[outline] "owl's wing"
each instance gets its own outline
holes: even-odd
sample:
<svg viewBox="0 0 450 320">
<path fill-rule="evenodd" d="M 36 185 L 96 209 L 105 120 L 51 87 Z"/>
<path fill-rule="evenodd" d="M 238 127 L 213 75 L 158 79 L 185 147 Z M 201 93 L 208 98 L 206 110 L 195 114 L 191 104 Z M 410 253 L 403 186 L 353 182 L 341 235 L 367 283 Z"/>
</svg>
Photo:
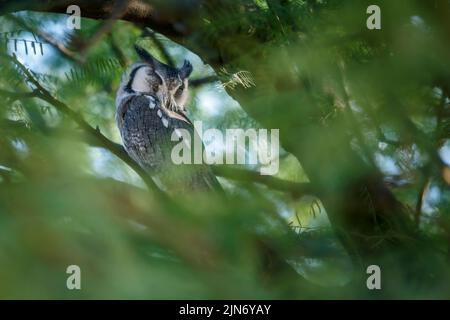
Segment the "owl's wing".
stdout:
<svg viewBox="0 0 450 320">
<path fill-rule="evenodd" d="M 147 171 L 153 176 L 158 177 L 164 188 L 170 193 L 214 190 L 221 191 L 221 187 L 210 167 L 203 164 L 187 164 L 177 165 L 172 161 L 171 154 L 174 146 L 180 143 L 180 141 L 172 141 L 171 137 L 176 129 L 184 129 L 189 132 L 191 139 L 189 151 L 191 161 L 193 157 L 192 141 L 196 133 L 192 124 L 184 114 L 167 111 L 161 107 L 159 101 L 152 96 L 134 95 L 124 100 L 117 110 L 116 118 L 125 148 L 129 155 Z"/>
</svg>

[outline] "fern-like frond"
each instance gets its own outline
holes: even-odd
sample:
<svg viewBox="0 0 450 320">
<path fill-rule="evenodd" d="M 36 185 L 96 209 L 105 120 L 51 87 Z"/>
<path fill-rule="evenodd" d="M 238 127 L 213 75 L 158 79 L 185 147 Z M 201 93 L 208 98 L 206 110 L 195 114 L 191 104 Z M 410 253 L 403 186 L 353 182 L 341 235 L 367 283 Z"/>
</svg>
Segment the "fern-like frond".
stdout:
<svg viewBox="0 0 450 320">
<path fill-rule="evenodd" d="M 78 84 L 83 83 L 96 83 L 103 82 L 105 78 L 110 78 L 116 75 L 121 72 L 121 67 L 120 63 L 117 59 L 111 58 L 106 59 L 100 59 L 86 64 L 80 67 L 72 68 L 67 72 L 65 72 L 65 75 L 67 82 Z"/>
<path fill-rule="evenodd" d="M 39 54 L 44 55 L 44 42 L 40 40 L 38 36 L 31 32 L 24 30 L 13 30 L 15 31 L 1 32 L 0 34 L 0 38 L 4 44 L 6 48 L 10 49 L 12 51 L 16 52 L 22 48 L 26 55 L 33 53 L 35 55 Z M 29 33 L 33 36 L 33 40 L 29 39 L 26 39 L 20 36 L 25 32 Z"/>
<path fill-rule="evenodd" d="M 219 73 L 219 78 L 225 79 L 222 82 L 222 86 L 225 88 L 235 89 L 234 88 L 239 85 L 246 89 L 252 87 L 256 86 L 256 85 L 253 80 L 251 73 L 248 71 L 243 70 L 235 72 L 236 73 L 230 73 L 224 68 L 222 68 Z"/>
<path fill-rule="evenodd" d="M 17 87 L 22 81 L 21 75 L 22 77 L 22 75 L 19 70 L 8 63 L 2 63 L 4 62 L 0 63 L 0 81 L 5 84 L 12 87 Z"/>
</svg>

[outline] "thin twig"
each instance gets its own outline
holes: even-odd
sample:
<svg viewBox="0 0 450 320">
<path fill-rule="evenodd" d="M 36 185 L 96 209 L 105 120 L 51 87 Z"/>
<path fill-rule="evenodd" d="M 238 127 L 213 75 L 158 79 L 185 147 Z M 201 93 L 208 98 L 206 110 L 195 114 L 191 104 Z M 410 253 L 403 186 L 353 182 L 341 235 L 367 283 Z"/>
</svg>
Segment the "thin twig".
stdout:
<svg viewBox="0 0 450 320">
<path fill-rule="evenodd" d="M 423 202 L 430 185 L 430 178 L 428 177 L 426 178 L 425 178 L 420 188 L 417 200 L 415 215 L 414 217 L 416 226 L 419 227 L 422 211 Z"/>
</svg>

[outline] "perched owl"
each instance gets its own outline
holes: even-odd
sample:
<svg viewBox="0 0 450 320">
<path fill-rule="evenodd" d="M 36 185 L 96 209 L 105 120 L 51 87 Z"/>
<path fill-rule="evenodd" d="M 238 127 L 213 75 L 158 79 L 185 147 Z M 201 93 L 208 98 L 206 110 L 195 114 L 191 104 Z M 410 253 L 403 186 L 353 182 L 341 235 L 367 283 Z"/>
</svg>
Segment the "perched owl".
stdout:
<svg viewBox="0 0 450 320">
<path fill-rule="evenodd" d="M 185 112 L 185 105 L 188 95 L 188 78 L 192 70 L 192 65 L 186 60 L 181 68 L 174 68 L 159 61 L 141 47 L 136 46 L 135 49 L 141 60 L 133 64 L 123 75 L 116 99 L 116 120 L 126 151 L 140 166 L 150 173 L 158 185 L 171 194 L 182 192 L 221 190 L 220 184 L 212 172 L 211 168 L 205 165 L 191 164 L 175 165 L 171 158 L 172 147 L 182 141 L 172 141 L 170 136 L 179 129 L 187 129 L 192 137 L 196 134 L 193 126 Z"/>
</svg>

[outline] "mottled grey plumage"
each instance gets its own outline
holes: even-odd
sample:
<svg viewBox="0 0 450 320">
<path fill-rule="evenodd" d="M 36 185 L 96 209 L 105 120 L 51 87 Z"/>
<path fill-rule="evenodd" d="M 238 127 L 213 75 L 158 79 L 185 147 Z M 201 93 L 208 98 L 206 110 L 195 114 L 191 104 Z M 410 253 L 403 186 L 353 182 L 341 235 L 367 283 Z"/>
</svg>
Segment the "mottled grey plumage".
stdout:
<svg viewBox="0 0 450 320">
<path fill-rule="evenodd" d="M 173 68 L 158 61 L 139 46 L 135 49 L 143 61 L 133 64 L 125 73 L 116 96 L 116 119 L 126 151 L 135 161 L 155 178 L 156 182 L 167 191 L 172 194 L 189 191 L 222 190 L 210 167 L 203 165 L 176 165 L 172 162 L 171 153 L 173 146 L 179 143 L 179 141 L 171 141 L 171 136 L 175 129 L 185 129 L 189 131 L 192 138 L 196 134 L 192 124 L 184 112 L 184 104 L 187 98 L 188 83 L 187 79 L 193 68 L 186 60 L 182 68 Z"/>
</svg>

